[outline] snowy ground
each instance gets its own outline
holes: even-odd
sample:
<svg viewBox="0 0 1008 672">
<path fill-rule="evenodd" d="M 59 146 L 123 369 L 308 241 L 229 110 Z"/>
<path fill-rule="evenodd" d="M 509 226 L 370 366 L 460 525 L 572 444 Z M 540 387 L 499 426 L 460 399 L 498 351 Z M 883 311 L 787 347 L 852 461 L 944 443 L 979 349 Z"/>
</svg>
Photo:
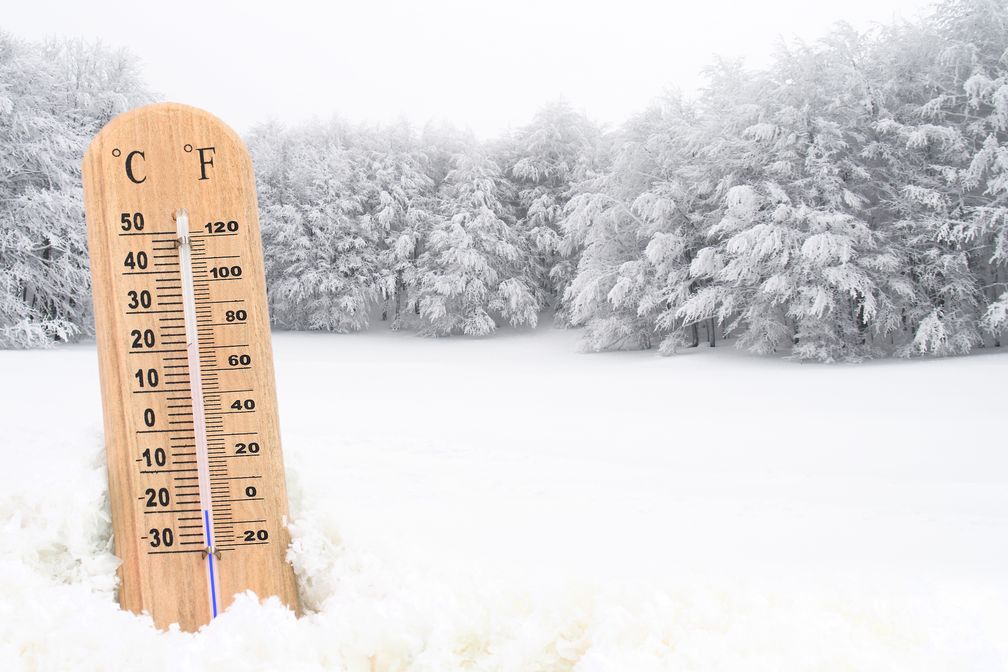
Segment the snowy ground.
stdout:
<svg viewBox="0 0 1008 672">
<path fill-rule="evenodd" d="M 0 352 L 0 670 L 170 669 L 267 670 L 613 670 L 1003 670 L 1008 668 L 1008 452 L 1003 435 L 1005 356 L 839 366 L 805 365 L 748 357 L 720 347 L 665 359 L 651 353 L 575 354 L 576 333 L 541 328 L 536 334 L 430 340 L 390 332 L 348 336 L 277 334 L 275 341 L 281 416 L 294 519 L 292 553 L 308 614 L 298 621 L 277 605 L 246 598 L 199 634 L 158 633 L 146 619 L 118 611 L 113 598 L 115 559 L 110 555 L 95 352 L 86 344 L 43 352 Z"/>
</svg>

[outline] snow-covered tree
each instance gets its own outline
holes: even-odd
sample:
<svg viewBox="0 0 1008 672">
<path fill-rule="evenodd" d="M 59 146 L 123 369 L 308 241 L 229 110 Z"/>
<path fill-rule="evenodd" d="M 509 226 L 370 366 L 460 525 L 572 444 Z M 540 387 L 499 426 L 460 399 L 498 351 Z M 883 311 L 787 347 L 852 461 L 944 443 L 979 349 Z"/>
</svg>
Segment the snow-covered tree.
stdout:
<svg viewBox="0 0 1008 672">
<path fill-rule="evenodd" d="M 149 100 L 129 55 L 90 45 L 62 42 L 40 45 L 21 42 L 0 33 L 0 347 L 43 347 L 57 340 L 67 341 L 91 332 L 90 289 L 83 211 L 80 164 L 92 136 L 115 115 Z"/>
<path fill-rule="evenodd" d="M 722 220 L 707 233 L 717 244 L 699 254 L 692 273 L 710 284 L 678 312 L 685 321 L 715 315 L 740 337 L 740 344 L 756 352 L 788 351 L 798 358 L 851 360 L 878 354 L 891 344 L 901 325 L 901 307 L 913 298 L 914 288 L 903 276 L 903 257 L 879 228 L 873 165 L 861 152 L 872 113 L 863 103 L 863 88 L 850 64 L 852 53 L 840 38 L 816 46 L 798 45 L 782 53 L 773 71 L 759 77 L 760 89 L 750 105 L 725 114 L 737 117 L 735 154 L 748 158 L 744 169 L 727 173 L 732 186 L 724 194 Z"/>
<path fill-rule="evenodd" d="M 679 311 L 686 320 L 713 313 L 723 320 L 731 320 L 728 331 L 740 333 L 740 344 L 758 353 L 790 350 L 798 358 L 828 361 L 859 359 L 876 353 L 881 347 L 872 343 L 872 337 L 884 337 L 900 325 L 888 292 L 899 283 L 900 260 L 882 249 L 881 241 L 865 222 L 854 215 L 795 202 L 778 186 L 768 182 L 759 190 L 741 184 L 728 191 L 725 217 L 712 233 L 728 236 L 722 250 L 703 250 L 693 266 L 694 273 L 711 275 L 715 281 Z"/>
<path fill-rule="evenodd" d="M 748 73 L 730 61 L 717 64 L 710 72 L 711 86 L 693 107 L 671 98 L 650 116 L 635 121 L 621 145 L 602 193 L 575 198 L 570 224 L 593 218 L 600 227 L 593 230 L 572 288 L 578 320 L 588 324 L 588 347 L 647 347 L 660 335 L 663 352 L 698 342 L 697 325 L 703 323 L 713 346 L 717 324 L 740 336 L 741 345 L 759 352 L 787 350 L 798 356 L 824 359 L 861 357 L 871 351 L 870 337 L 887 335 L 893 328 L 894 308 L 888 294 L 898 288 L 898 259 L 879 250 L 884 243 L 856 213 L 864 201 L 857 193 L 869 174 L 851 156 L 857 132 L 836 121 L 851 113 L 845 104 L 834 105 L 836 91 L 823 92 L 814 75 L 824 53 L 805 49 L 779 66 L 785 73 Z"/>
<path fill-rule="evenodd" d="M 1008 90 L 1005 86 L 1008 10 L 1003 3 L 980 0 L 954 0 L 938 5 L 932 18 L 921 24 L 904 24 L 881 29 L 873 51 L 865 59 L 866 79 L 871 79 L 870 98 L 875 117 L 864 153 L 878 166 L 876 179 L 889 236 L 905 249 L 907 276 L 916 291 L 916 300 L 904 308 L 903 321 L 909 337 L 900 354 L 961 354 L 985 343 L 985 332 L 997 342 L 1005 325 L 997 320 L 999 295 L 1005 290 L 1005 256 L 998 253 L 998 240 L 1003 240 L 1005 212 L 1004 162 Z"/>
<path fill-rule="evenodd" d="M 564 245 L 582 250 L 576 274 L 565 295 L 572 323 L 587 326 L 583 346 L 591 350 L 651 347 L 654 338 L 664 333 L 677 331 L 678 324 L 666 324 L 663 315 L 678 308 L 692 290 L 692 281 L 688 276 L 690 255 L 696 251 L 703 228 L 698 226 L 691 207 L 704 186 L 693 179 L 687 154 L 691 151 L 692 113 L 680 99 L 672 96 L 628 124 L 619 138 L 608 174 L 581 183 L 579 191 L 566 208 Z"/>
<path fill-rule="evenodd" d="M 277 133 L 277 128 L 268 126 L 254 131 L 249 142 L 257 168 L 263 225 L 263 239 L 272 317 L 277 324 L 296 329 L 316 329 L 343 332 L 365 328 L 379 299 L 379 251 L 380 229 L 372 214 L 367 211 L 365 200 L 370 186 L 365 172 L 369 165 L 367 152 L 349 145 L 350 131 L 337 121 L 326 126 L 312 125 L 292 134 Z"/>
<path fill-rule="evenodd" d="M 568 317 L 563 300 L 564 293 L 573 278 L 580 250 L 564 244 L 562 226 L 565 207 L 579 183 L 590 178 L 602 164 L 601 133 L 585 116 L 576 112 L 564 102 L 556 102 L 542 108 L 528 125 L 521 129 L 508 141 L 507 172 L 517 186 L 517 226 L 530 251 L 527 274 L 535 289 L 538 301 L 544 305 L 553 305 L 563 321 Z"/>
<path fill-rule="evenodd" d="M 968 162 L 958 174 L 959 190 L 950 201 L 955 216 L 963 222 L 952 233 L 963 248 L 975 275 L 981 315 L 978 326 L 992 336 L 997 346 L 1008 326 L 1005 315 L 1008 304 L 1008 4 L 994 0 L 954 0 L 939 6 L 935 18 L 942 47 L 937 60 L 943 73 L 941 94 L 924 105 L 924 111 L 960 128 Z M 947 339 L 937 341 L 953 352 L 960 349 L 946 345 Z"/>
<path fill-rule="evenodd" d="M 437 203 L 434 181 L 430 175 L 431 170 L 426 152 L 407 124 L 400 124 L 379 137 L 371 151 L 371 170 L 369 174 L 369 195 L 366 203 L 379 229 L 383 244 L 380 258 L 381 276 L 380 283 L 383 302 L 383 319 L 391 318 L 391 327 L 397 329 L 403 326 L 416 311 L 416 295 L 419 282 L 418 261 L 437 216 Z"/>
<path fill-rule="evenodd" d="M 419 264 L 421 269 L 418 296 L 419 315 L 424 324 L 422 333 L 433 335 L 460 333 L 471 335 L 487 335 L 496 329 L 498 318 L 515 325 L 536 325 L 540 307 L 530 282 L 522 273 L 524 251 L 507 204 L 511 201 L 510 185 L 505 179 L 498 164 L 488 157 L 475 152 L 467 155 L 458 155 L 442 186 L 442 216 L 433 229 Z"/>
<path fill-rule="evenodd" d="M 669 97 L 656 112 L 654 120 L 647 128 L 647 136 L 639 151 L 643 164 L 632 172 L 646 179 L 646 187 L 635 196 L 632 207 L 641 219 L 643 232 L 647 240 L 644 256 L 647 266 L 644 291 L 636 307 L 638 315 L 653 322 L 656 335 L 662 337 L 658 348 L 666 355 L 681 347 L 699 346 L 701 323 L 710 347 L 715 346 L 719 325 L 710 315 L 685 320 L 679 310 L 707 284 L 706 278 L 690 271 L 707 242 L 708 232 L 716 221 L 726 178 L 727 167 L 723 158 L 732 135 L 723 131 L 720 119 L 706 118 L 695 105 L 688 105 L 678 97 Z M 708 93 L 704 100 L 707 105 L 718 104 Z"/>
</svg>

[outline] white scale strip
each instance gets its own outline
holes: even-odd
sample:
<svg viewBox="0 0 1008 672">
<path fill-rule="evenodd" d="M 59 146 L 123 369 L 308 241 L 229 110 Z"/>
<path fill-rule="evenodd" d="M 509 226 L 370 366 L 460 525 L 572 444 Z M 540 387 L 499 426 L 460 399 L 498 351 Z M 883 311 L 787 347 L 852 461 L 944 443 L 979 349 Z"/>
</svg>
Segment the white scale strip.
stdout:
<svg viewBox="0 0 1008 672">
<path fill-rule="evenodd" d="M 209 593 L 212 615 L 216 617 L 218 603 L 214 559 L 212 502 L 205 412 L 203 396 L 195 293 L 192 266 L 192 249 L 190 243 L 188 213 L 184 208 L 175 213 L 184 309 L 188 364 L 194 432 L 198 469 L 200 506 L 203 516 L 209 574 Z"/>
</svg>

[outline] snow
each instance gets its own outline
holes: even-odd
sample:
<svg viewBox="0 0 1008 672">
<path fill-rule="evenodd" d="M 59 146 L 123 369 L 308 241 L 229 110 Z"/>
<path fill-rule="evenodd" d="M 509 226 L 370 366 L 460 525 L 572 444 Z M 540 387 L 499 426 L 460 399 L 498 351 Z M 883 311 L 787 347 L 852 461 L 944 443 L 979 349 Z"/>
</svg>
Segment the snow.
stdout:
<svg viewBox="0 0 1008 672">
<path fill-rule="evenodd" d="M 246 596 L 199 634 L 155 631 L 148 619 L 120 611 L 114 600 L 115 560 L 110 552 L 96 359 L 93 344 L 0 354 L 0 417 L 5 437 L 0 466 L 0 670 L 180 669 L 305 670 L 791 670 L 1008 670 L 1008 462 L 1000 421 L 1008 358 L 992 354 L 962 358 L 825 366 L 750 357 L 719 346 L 661 359 L 653 353 L 575 354 L 576 332 L 541 328 L 528 335 L 506 330 L 488 339 L 422 339 L 403 333 L 275 334 L 276 369 L 293 520 L 293 559 L 307 613 L 297 620 L 277 603 Z"/>
</svg>

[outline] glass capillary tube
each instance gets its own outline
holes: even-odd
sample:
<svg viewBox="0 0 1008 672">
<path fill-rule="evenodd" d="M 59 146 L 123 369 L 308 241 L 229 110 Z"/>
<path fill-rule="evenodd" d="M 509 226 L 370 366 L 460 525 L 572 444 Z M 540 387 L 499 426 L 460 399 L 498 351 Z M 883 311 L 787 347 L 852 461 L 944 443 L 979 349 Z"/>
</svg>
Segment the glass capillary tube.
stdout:
<svg viewBox="0 0 1008 672">
<path fill-rule="evenodd" d="M 217 615 L 217 591 L 214 562 L 216 553 L 213 540 L 213 527 L 212 504 L 205 408 L 203 398 L 196 302 L 192 264 L 192 250 L 187 209 L 179 209 L 175 214 L 186 337 L 188 367 L 195 445 L 198 469 L 199 497 L 206 542 L 204 552 L 208 561 L 209 581 L 208 587 L 212 617 Z"/>
</svg>

